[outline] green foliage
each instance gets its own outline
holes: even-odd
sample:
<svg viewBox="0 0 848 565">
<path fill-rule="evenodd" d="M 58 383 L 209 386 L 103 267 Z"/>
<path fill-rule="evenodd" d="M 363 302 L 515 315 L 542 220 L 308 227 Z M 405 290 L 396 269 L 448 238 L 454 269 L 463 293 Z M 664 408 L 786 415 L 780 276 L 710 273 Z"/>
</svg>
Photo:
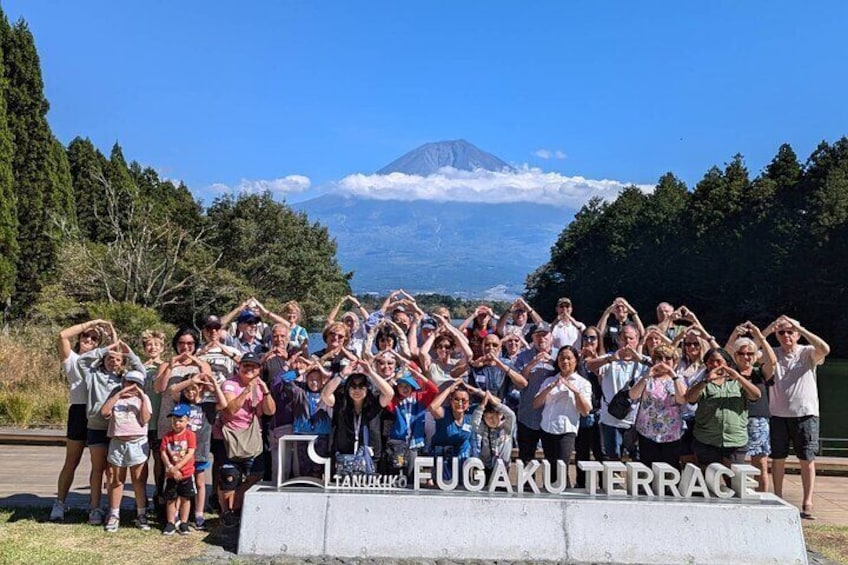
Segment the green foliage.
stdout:
<svg viewBox="0 0 848 565">
<path fill-rule="evenodd" d="M 140 334 L 147 329 L 164 331 L 167 335 L 172 334 L 176 331 L 173 326 L 162 321 L 158 313 L 153 309 L 140 306 L 136 304 L 124 302 L 94 302 L 85 305 L 87 319 L 102 319 L 111 321 L 121 339 L 127 340 L 137 352 L 141 349 Z"/>
<path fill-rule="evenodd" d="M 104 242 L 106 237 L 103 224 L 98 218 L 104 216 L 105 188 L 101 179 L 105 179 L 102 163 L 106 160 L 89 140 L 76 137 L 68 146 L 67 153 L 72 180 L 78 227 L 82 236 L 86 239 L 96 242 Z"/>
<path fill-rule="evenodd" d="M 12 135 L 14 152 L 12 161 L 15 186 L 17 191 L 18 246 L 27 253 L 19 257 L 15 296 L 17 312 L 22 311 L 31 305 L 41 286 L 53 270 L 58 245 L 53 228 L 56 222 L 62 223 L 73 219 L 68 217 L 66 165 L 59 159 L 46 117 L 49 106 L 44 96 L 40 64 L 33 37 L 25 22 L 19 21 L 10 30 L 4 16 L 0 22 L 4 62 L 5 94 L 9 129 Z"/>
<path fill-rule="evenodd" d="M 670 173 L 661 178 L 654 193 L 646 196 L 627 188 L 610 204 L 592 201 L 582 208 L 561 234 L 551 251 L 551 259 L 528 277 L 527 296 L 541 312 L 551 312 L 558 296 L 568 296 L 575 300 L 577 317 L 589 323 L 618 295 L 625 296 L 638 310 L 651 313 L 659 301 L 685 304 L 696 311 L 709 330 L 721 336 L 743 319 L 766 324 L 782 313 L 795 317 L 830 342 L 839 355 L 848 352 L 837 337 L 848 331 L 848 315 L 839 307 L 848 297 L 845 282 L 848 278 L 848 175 L 848 137 L 831 144 L 820 143 L 803 168 L 789 145 L 783 145 L 761 175 L 751 181 L 741 155 L 735 155 L 724 168 L 712 167 L 691 193 Z"/>
<path fill-rule="evenodd" d="M 3 70 L 5 64 L 0 56 L 0 303 L 5 303 L 11 297 L 15 284 L 19 254 L 18 237 L 17 198 L 14 185 L 13 162 L 13 148 L 11 136 L 7 120 L 7 107 L 5 95 L 7 81 Z M 0 54 L 5 46 L 0 39 Z M 0 27 L 7 26 L 4 17 Z"/>
<path fill-rule="evenodd" d="M 305 214 L 295 212 L 285 204 L 274 201 L 269 192 L 261 194 L 241 194 L 236 197 L 229 195 L 216 199 L 206 214 L 215 228 L 211 243 L 222 252 L 221 266 L 241 275 L 255 288 L 260 296 L 273 298 L 282 301 L 297 299 L 308 316 L 328 312 L 338 298 L 349 292 L 349 275 L 343 274 L 335 258 L 336 246 L 326 228 L 316 223 L 310 224 Z"/>
</svg>

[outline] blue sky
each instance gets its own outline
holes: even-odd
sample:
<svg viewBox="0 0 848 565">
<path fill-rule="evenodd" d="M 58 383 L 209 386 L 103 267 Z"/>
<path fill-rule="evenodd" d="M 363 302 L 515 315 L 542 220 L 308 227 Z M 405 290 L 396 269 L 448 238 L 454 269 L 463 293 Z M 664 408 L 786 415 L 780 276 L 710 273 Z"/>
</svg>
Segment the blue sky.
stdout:
<svg viewBox="0 0 848 565">
<path fill-rule="evenodd" d="M 41 57 L 52 130 L 65 144 L 78 135 L 90 137 L 106 153 L 117 139 L 128 156 L 186 183 L 208 203 L 216 186 L 257 186 L 256 181 L 290 178 L 269 187 L 310 187 L 310 192 L 288 196 L 294 202 L 354 173 L 368 174 L 424 142 L 461 137 L 513 164 L 534 166 L 547 173 L 650 184 L 669 169 L 692 185 L 714 164 L 721 164 L 740 151 L 754 175 L 772 158 L 781 142 L 790 142 L 804 160 L 820 140 L 833 141 L 848 132 L 847 74 L 848 44 L 844 39 L 848 2 L 524 2 L 254 2 L 244 3 L 5 0 L 2 5 L 11 21 L 24 16 L 33 31 Z"/>
</svg>

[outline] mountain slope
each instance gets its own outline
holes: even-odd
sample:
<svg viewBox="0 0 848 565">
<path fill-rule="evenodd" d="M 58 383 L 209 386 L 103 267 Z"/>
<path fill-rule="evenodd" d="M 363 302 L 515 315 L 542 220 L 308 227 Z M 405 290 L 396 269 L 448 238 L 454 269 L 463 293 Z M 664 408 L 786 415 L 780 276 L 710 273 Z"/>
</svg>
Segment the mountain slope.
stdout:
<svg viewBox="0 0 848 565">
<path fill-rule="evenodd" d="M 352 286 L 356 292 L 380 292 L 401 287 L 412 292 L 436 292 L 476 297 L 483 296 L 487 290 L 503 285 L 508 293 L 522 293 L 525 276 L 549 259 L 550 250 L 563 226 L 571 220 L 574 211 L 530 203 L 490 204 L 419 201 L 381 201 L 335 195 L 326 195 L 294 206 L 326 226 L 338 244 L 338 258 L 343 269 L 355 271 Z"/>
<path fill-rule="evenodd" d="M 513 170 L 508 164 L 497 157 L 479 149 L 465 140 L 458 140 L 434 142 L 425 144 L 405 154 L 396 160 L 377 171 L 377 174 L 384 175 L 397 172 L 413 175 L 425 176 L 436 173 L 440 168 L 448 166 L 461 170 L 472 171 L 476 169 L 483 169 L 492 171 Z"/>
</svg>

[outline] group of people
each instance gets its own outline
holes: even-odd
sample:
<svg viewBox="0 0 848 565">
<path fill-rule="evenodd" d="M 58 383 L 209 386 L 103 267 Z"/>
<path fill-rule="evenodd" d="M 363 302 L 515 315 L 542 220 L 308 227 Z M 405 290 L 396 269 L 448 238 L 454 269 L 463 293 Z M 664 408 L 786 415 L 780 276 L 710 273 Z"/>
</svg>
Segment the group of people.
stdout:
<svg viewBox="0 0 848 565">
<path fill-rule="evenodd" d="M 551 466 L 552 481 L 582 489 L 586 477 L 577 469 L 573 486 L 567 468 L 570 460 L 632 460 L 676 466 L 749 461 L 760 469 L 759 490 L 782 494 L 784 464 L 791 444 L 800 461 L 803 489 L 802 517 L 811 518 L 819 422 L 816 369 L 829 353 L 829 345 L 794 319 L 782 314 L 762 329 L 747 320 L 737 326 L 722 347 L 689 308 L 659 303 L 656 322 L 646 326 L 626 299 L 616 297 L 594 326 L 577 321 L 571 299 L 561 298 L 549 323 L 521 297 L 498 316 L 484 303 L 456 327 L 446 307 L 425 313 L 410 294 L 400 290 L 390 293 L 378 310 L 369 313 L 354 296 L 345 296 L 327 316 L 321 349 L 311 348 L 299 305 L 290 301 L 278 315 L 251 297 L 224 316 L 206 315 L 199 330 L 181 327 L 169 342 L 173 351 L 166 356 L 166 336 L 153 330 L 142 333 L 143 361 L 105 320 L 91 320 L 61 331 L 58 351 L 70 385 L 66 458 L 50 520 L 64 520 L 65 499 L 86 446 L 92 462 L 89 522 L 116 532 L 124 483 L 129 473 L 135 493 L 138 528 L 149 529 L 148 511 L 159 511 L 166 535 L 204 528 L 207 503 L 220 513 L 223 526 L 237 525 L 245 491 L 259 480 L 285 475 L 320 477 L 324 470 L 309 458 L 305 442 L 299 442 L 286 470 L 277 470 L 278 438 L 290 434 L 315 435 L 314 450 L 332 460 L 333 474 L 401 474 L 411 481 L 414 458 L 424 454 L 442 458 L 439 480 L 452 480 L 466 458 L 479 457 L 489 476 L 500 460 L 509 464 L 516 443 L 521 461 L 536 459 L 538 448 Z M 145 487 L 152 469 L 155 489 L 151 506 Z M 104 476 L 108 487 L 108 507 L 104 512 L 101 501 Z M 211 478 L 213 492 L 207 498 L 206 481 Z M 767 340 L 774 333 L 776 348 Z"/>
</svg>

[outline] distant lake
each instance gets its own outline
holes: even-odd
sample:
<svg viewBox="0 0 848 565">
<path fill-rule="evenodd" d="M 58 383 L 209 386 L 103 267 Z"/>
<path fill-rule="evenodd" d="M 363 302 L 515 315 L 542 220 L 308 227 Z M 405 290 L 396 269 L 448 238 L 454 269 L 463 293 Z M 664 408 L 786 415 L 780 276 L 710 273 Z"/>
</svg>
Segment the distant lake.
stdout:
<svg viewBox="0 0 848 565">
<path fill-rule="evenodd" d="M 829 359 L 817 370 L 820 405 L 820 435 L 824 438 L 848 438 L 848 420 L 844 415 L 848 401 L 848 359 Z M 310 350 L 314 351 L 325 347 L 321 333 L 309 333 Z M 848 457 L 848 451 L 832 451 L 826 450 L 822 455 Z M 848 443 L 841 443 L 837 446 L 848 448 Z"/>
</svg>

